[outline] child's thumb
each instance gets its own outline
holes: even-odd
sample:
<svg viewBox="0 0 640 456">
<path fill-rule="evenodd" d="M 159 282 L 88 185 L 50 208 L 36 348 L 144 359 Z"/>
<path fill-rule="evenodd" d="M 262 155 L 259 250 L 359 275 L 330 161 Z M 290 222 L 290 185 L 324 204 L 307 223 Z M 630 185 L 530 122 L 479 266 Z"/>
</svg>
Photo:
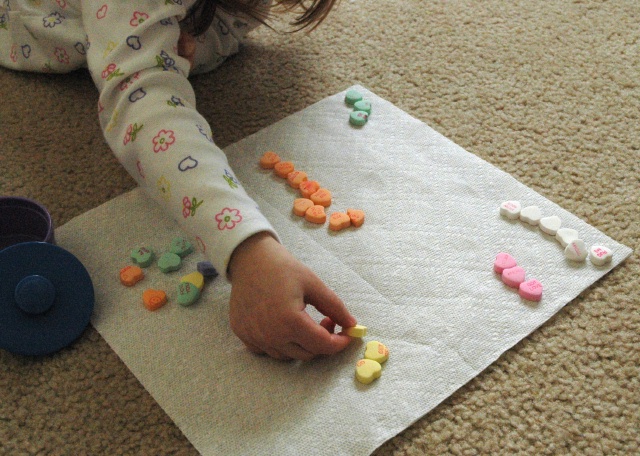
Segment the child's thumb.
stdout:
<svg viewBox="0 0 640 456">
<path fill-rule="evenodd" d="M 318 277 L 314 275 L 314 279 L 310 288 L 306 296 L 307 303 L 314 306 L 318 311 L 327 317 L 331 318 L 333 322 L 342 327 L 351 327 L 356 325 L 357 321 L 350 313 L 343 301 L 339 298 L 337 294 L 322 282 Z"/>
</svg>

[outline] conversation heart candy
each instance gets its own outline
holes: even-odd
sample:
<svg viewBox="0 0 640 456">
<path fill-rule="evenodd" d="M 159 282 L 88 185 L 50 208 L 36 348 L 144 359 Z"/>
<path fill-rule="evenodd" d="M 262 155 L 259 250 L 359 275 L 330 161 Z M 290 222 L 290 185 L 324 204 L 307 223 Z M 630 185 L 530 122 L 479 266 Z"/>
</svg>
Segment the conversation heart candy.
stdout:
<svg viewBox="0 0 640 456">
<path fill-rule="evenodd" d="M 200 291 L 198 287 L 191 283 L 185 282 L 181 282 L 178 286 L 178 295 L 177 300 L 180 305 L 185 306 L 189 306 L 198 300 L 200 296 Z"/>
<path fill-rule="evenodd" d="M 351 337 L 360 338 L 366 336 L 367 332 L 367 327 L 362 325 L 354 325 L 356 326 L 345 328 L 343 328 L 343 333 Z"/>
<path fill-rule="evenodd" d="M 564 249 L 570 242 L 579 238 L 579 234 L 576 230 L 569 228 L 559 228 L 557 231 L 555 236 L 557 241 L 561 244 Z"/>
<path fill-rule="evenodd" d="M 494 263 L 494 271 L 500 274 L 506 269 L 508 269 L 517 266 L 517 262 L 511 255 L 507 253 L 501 252 L 496 257 Z"/>
<path fill-rule="evenodd" d="M 585 260 L 588 254 L 588 251 L 583 240 L 579 239 L 575 239 L 568 244 L 565 248 L 564 254 L 566 258 L 572 261 L 581 262 Z"/>
<path fill-rule="evenodd" d="M 590 250 L 589 257 L 592 263 L 597 266 L 601 266 L 608 263 L 612 261 L 613 254 L 612 250 L 605 246 L 599 245 L 593 245 Z"/>
<path fill-rule="evenodd" d="M 521 210 L 519 217 L 523 221 L 533 226 L 538 225 L 541 218 L 542 217 L 540 208 L 537 206 L 527 206 Z"/>
<path fill-rule="evenodd" d="M 542 231 L 552 236 L 555 236 L 562 223 L 561 219 L 557 216 L 553 215 L 555 216 L 544 217 L 540 219 L 539 226 Z"/>
<path fill-rule="evenodd" d="M 364 357 L 371 360 L 375 361 L 381 364 L 387 361 L 389 356 L 389 350 L 385 345 L 380 342 L 376 341 L 371 341 L 366 344 L 366 347 Z"/>
<path fill-rule="evenodd" d="M 170 248 L 170 252 L 175 254 L 183 258 L 194 251 L 194 246 L 187 240 L 183 238 L 177 237 L 172 240 Z"/>
<path fill-rule="evenodd" d="M 369 359 L 360 359 L 356 364 L 356 379 L 361 383 L 365 384 L 369 384 L 381 376 L 381 365 L 376 361 Z"/>
<path fill-rule="evenodd" d="M 180 269 L 182 262 L 180 256 L 171 252 L 167 252 L 162 255 L 158 261 L 158 266 L 163 273 L 168 273 Z"/>
<path fill-rule="evenodd" d="M 531 279 L 524 282 L 520 283 L 518 292 L 521 297 L 528 300 L 533 301 L 540 301 L 542 296 L 543 288 L 541 283 L 535 279 Z"/>
<path fill-rule="evenodd" d="M 334 212 L 329 218 L 329 229 L 333 231 L 339 231 L 350 226 L 351 222 L 350 217 L 346 213 L 338 212 Z"/>
<path fill-rule="evenodd" d="M 526 273 L 525 273 L 524 269 L 516 265 L 515 267 L 504 269 L 502 273 L 502 281 L 510 287 L 514 288 L 518 288 L 521 283 L 524 282 Z"/>
<path fill-rule="evenodd" d="M 153 311 L 158 309 L 163 306 L 167 303 L 167 299 L 165 291 L 160 290 L 148 289 L 143 292 L 143 301 L 144 305 L 148 310 Z"/>
<path fill-rule="evenodd" d="M 315 205 L 310 199 L 304 198 L 295 198 L 293 206 L 293 211 L 296 216 L 304 217 L 307 211 L 311 207 Z"/>
<path fill-rule="evenodd" d="M 301 182 L 298 188 L 302 197 L 308 199 L 311 195 L 319 190 L 320 186 L 319 181 L 309 180 Z"/>
<path fill-rule="evenodd" d="M 273 169 L 276 164 L 281 161 L 281 160 L 278 154 L 272 151 L 268 151 L 263 154 L 260 160 L 260 166 L 264 169 Z"/>
<path fill-rule="evenodd" d="M 144 278 L 144 274 L 140 267 L 136 266 L 128 266 L 121 269 L 119 274 L 121 283 L 126 286 L 130 287 L 133 286 Z"/>
<path fill-rule="evenodd" d="M 347 215 L 349 216 L 351 223 L 352 226 L 356 227 L 360 227 L 364 223 L 365 217 L 365 213 L 363 210 L 350 208 L 351 209 L 347 209 Z"/>
<path fill-rule="evenodd" d="M 301 183 L 308 180 L 308 176 L 306 172 L 297 170 L 295 170 L 287 175 L 287 179 L 288 183 L 292 188 L 299 189 Z"/>
<path fill-rule="evenodd" d="M 154 253 L 151 249 L 144 247 L 140 247 L 132 250 L 130 254 L 131 260 L 137 265 L 143 268 L 148 267 L 152 262 L 154 258 Z"/>
<path fill-rule="evenodd" d="M 202 290 L 202 289 L 204 285 L 204 277 L 202 273 L 198 272 L 193 272 L 189 274 L 184 276 L 180 279 L 180 282 L 186 282 L 190 283 L 194 285 L 199 289 Z"/>
<path fill-rule="evenodd" d="M 197 263 L 197 269 L 204 277 L 213 278 L 217 277 L 218 276 L 218 272 L 217 271 L 211 262 L 207 261 L 202 261 Z"/>
<path fill-rule="evenodd" d="M 317 224 L 321 224 L 325 223 L 326 219 L 326 214 L 323 206 L 319 205 L 314 205 L 309 207 L 305 213 L 305 219 L 310 222 Z"/>
<path fill-rule="evenodd" d="M 274 165 L 274 172 L 277 176 L 285 179 L 288 177 L 289 173 L 294 172 L 295 168 L 294 164 L 290 161 L 280 161 Z"/>
<path fill-rule="evenodd" d="M 503 202 L 500 206 L 500 213 L 501 215 L 513 220 L 518 219 L 521 209 L 521 204 L 517 201 L 511 200 Z"/>
<path fill-rule="evenodd" d="M 309 199 L 311 199 L 316 205 L 320 205 L 324 207 L 330 207 L 332 200 L 332 194 L 327 188 L 321 188 L 311 195 Z"/>
</svg>

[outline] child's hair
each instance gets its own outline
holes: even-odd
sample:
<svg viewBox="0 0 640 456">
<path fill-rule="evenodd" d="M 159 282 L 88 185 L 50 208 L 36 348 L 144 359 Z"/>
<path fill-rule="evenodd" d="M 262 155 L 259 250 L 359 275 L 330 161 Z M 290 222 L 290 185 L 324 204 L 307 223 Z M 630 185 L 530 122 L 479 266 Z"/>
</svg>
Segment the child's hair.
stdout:
<svg viewBox="0 0 640 456">
<path fill-rule="evenodd" d="M 266 8 L 263 0 L 197 0 L 186 16 L 181 22 L 182 27 L 193 36 L 197 36 L 205 32 L 211 26 L 217 6 L 231 14 L 244 14 L 253 18 L 264 24 L 270 16 L 270 10 L 276 8 L 289 12 L 294 11 L 300 11 L 300 13 L 291 24 L 298 31 L 311 26 L 311 31 L 325 19 L 338 0 L 274 0 L 270 7 Z"/>
</svg>

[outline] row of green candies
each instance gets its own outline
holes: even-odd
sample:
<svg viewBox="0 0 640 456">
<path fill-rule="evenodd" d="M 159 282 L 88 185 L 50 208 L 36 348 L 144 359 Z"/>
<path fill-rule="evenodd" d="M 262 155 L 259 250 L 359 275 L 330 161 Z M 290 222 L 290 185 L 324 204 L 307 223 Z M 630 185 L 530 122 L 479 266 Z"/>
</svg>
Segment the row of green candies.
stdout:
<svg viewBox="0 0 640 456">
<path fill-rule="evenodd" d="M 185 306 L 190 305 L 197 301 L 204 284 L 204 277 L 215 278 L 218 274 L 211 262 L 198 262 L 197 271 L 182 277 L 178 286 L 178 304 Z M 141 268 L 148 268 L 155 259 L 155 254 L 152 249 L 145 247 L 139 247 L 132 250 L 130 256 L 135 266 L 128 266 L 120 270 L 120 282 L 126 286 L 132 286 L 144 279 L 144 273 Z M 182 265 L 182 258 L 194 251 L 193 245 L 187 240 L 182 238 L 174 238 L 170 247 L 170 251 L 163 254 L 158 261 L 158 267 L 162 272 L 167 274 L 180 269 Z M 148 310 L 156 310 L 167 303 L 166 293 L 162 290 L 148 289 L 143 292 L 143 303 Z"/>
<path fill-rule="evenodd" d="M 353 125 L 358 126 L 362 126 L 366 124 L 371 113 L 371 103 L 368 101 L 363 99 L 363 95 L 356 90 L 352 89 L 346 92 L 345 99 L 345 103 L 353 107 L 354 109 L 350 115 L 349 122 Z"/>
<path fill-rule="evenodd" d="M 388 348 L 382 343 L 378 341 L 371 341 L 366 344 L 364 358 L 359 360 L 356 364 L 356 378 L 360 383 L 369 384 L 382 375 L 382 364 L 388 360 L 389 354 Z M 343 333 L 351 337 L 363 338 L 367 333 L 367 327 L 360 325 L 349 328 L 343 328 Z"/>
</svg>

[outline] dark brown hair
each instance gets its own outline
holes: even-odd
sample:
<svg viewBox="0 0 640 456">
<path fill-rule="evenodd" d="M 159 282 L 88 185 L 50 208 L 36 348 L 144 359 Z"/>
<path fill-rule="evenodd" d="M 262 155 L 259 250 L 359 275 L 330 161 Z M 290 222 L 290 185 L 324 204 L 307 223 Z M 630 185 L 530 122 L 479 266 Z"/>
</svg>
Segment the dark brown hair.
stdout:
<svg viewBox="0 0 640 456">
<path fill-rule="evenodd" d="M 278 10 L 286 12 L 300 12 L 291 23 L 295 32 L 310 27 L 311 31 L 324 20 L 338 0 L 273 0 L 271 7 L 265 7 L 262 0 L 197 0 L 186 16 L 181 22 L 183 29 L 192 35 L 197 36 L 205 32 L 210 26 L 213 20 L 217 7 L 231 14 L 243 14 L 253 18 L 265 25 L 273 10 Z"/>
</svg>

